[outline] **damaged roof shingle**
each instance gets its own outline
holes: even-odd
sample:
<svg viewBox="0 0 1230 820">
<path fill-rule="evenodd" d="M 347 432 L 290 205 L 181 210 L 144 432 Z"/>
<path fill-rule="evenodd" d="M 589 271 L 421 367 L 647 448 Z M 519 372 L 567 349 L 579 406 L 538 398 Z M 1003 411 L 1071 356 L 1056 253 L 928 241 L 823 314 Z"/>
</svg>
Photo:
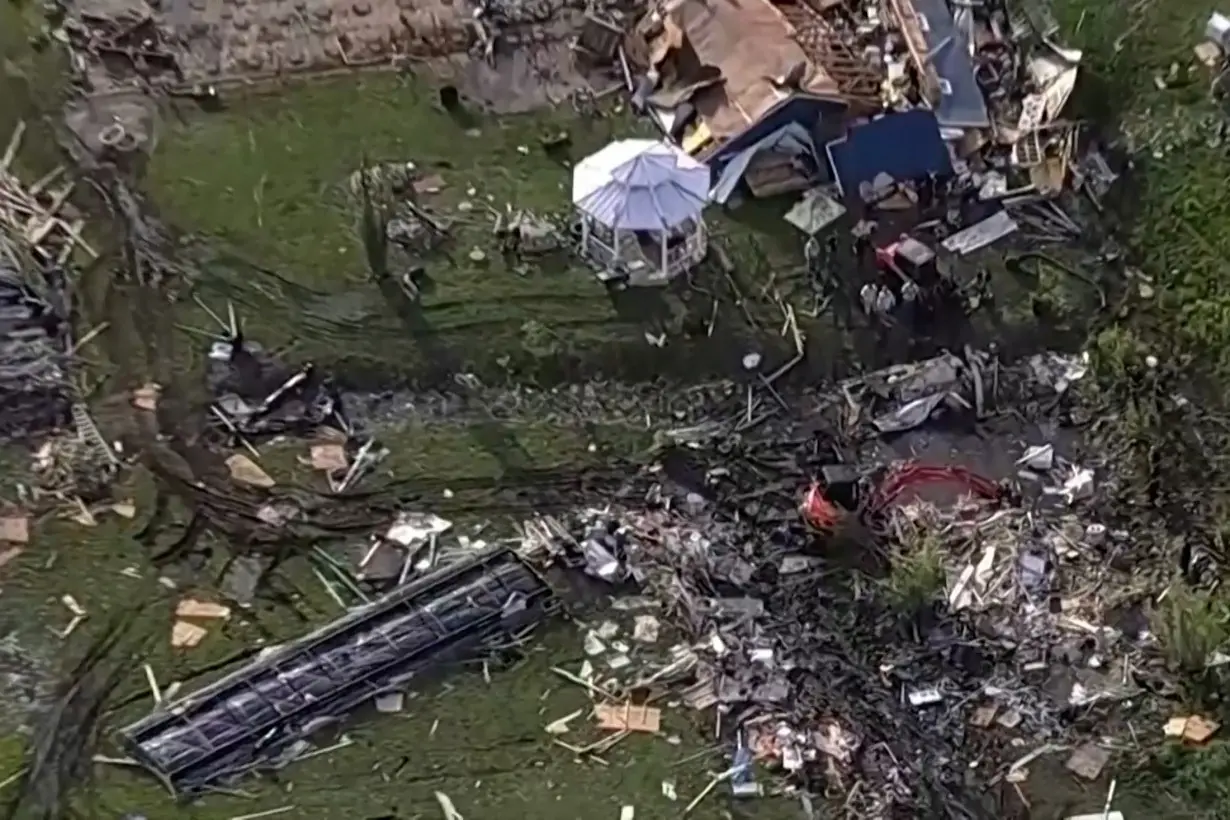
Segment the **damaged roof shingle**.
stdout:
<svg viewBox="0 0 1230 820">
<path fill-rule="evenodd" d="M 666 7 L 665 15 L 669 24 L 659 38 L 680 38 L 667 49 L 653 48 L 659 55 L 665 51 L 664 62 L 673 58 L 682 65 L 688 57 L 679 53 L 690 48 L 700 65 L 718 69 L 723 79 L 722 83 L 699 90 L 692 98 L 712 137 L 720 141 L 737 135 L 762 118 L 780 103 L 799 94 L 843 101 L 844 97 L 835 81 L 820 67 L 812 63 L 796 39 L 794 29 L 778 9 L 767 0 L 677 0 Z M 799 76 L 797 84 L 778 85 L 775 81 Z M 679 77 L 680 82 L 687 84 L 687 77 Z"/>
</svg>

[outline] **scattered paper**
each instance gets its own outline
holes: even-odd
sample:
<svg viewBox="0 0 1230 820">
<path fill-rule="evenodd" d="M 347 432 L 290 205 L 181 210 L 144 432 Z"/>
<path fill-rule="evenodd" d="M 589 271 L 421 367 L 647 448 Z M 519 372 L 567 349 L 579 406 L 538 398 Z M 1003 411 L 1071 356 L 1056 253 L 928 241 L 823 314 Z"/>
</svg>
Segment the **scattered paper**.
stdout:
<svg viewBox="0 0 1230 820">
<path fill-rule="evenodd" d="M 275 481 L 257 464 L 250 458 L 242 454 L 235 453 L 225 461 L 231 476 L 235 481 L 255 487 L 268 488 L 275 486 Z"/>
<path fill-rule="evenodd" d="M 171 644 L 173 648 L 193 648 L 200 644 L 207 634 L 207 630 L 197 625 L 184 621 L 176 621 L 172 629 Z"/>
<path fill-rule="evenodd" d="M 29 540 L 29 518 L 24 515 L 13 515 L 0 518 L 0 542 L 5 542 L 13 544 L 27 544 Z"/>
<path fill-rule="evenodd" d="M 660 732 L 661 710 L 656 708 L 647 706 L 634 706 L 630 703 L 625 705 L 603 704 L 595 707 L 595 715 L 598 719 L 600 728 L 609 730 L 654 733 Z"/>
<path fill-rule="evenodd" d="M 215 619 L 228 619 L 231 614 L 231 608 L 221 604 L 193 599 L 186 598 L 178 602 L 175 615 L 180 618 Z"/>
</svg>

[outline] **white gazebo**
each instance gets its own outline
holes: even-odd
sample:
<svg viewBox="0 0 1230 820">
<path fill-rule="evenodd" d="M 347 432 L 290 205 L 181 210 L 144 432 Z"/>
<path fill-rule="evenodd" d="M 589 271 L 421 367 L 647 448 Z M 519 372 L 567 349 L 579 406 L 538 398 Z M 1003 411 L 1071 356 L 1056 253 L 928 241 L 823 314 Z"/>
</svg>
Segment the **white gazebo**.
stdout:
<svg viewBox="0 0 1230 820">
<path fill-rule="evenodd" d="M 576 165 L 573 176 L 573 202 L 580 218 L 582 255 L 599 265 L 609 275 L 627 276 L 632 284 L 663 284 L 699 262 L 705 256 L 707 239 L 702 213 L 709 200 L 710 178 L 709 168 L 675 147 L 657 140 L 629 139 L 611 143 Z"/>
</svg>

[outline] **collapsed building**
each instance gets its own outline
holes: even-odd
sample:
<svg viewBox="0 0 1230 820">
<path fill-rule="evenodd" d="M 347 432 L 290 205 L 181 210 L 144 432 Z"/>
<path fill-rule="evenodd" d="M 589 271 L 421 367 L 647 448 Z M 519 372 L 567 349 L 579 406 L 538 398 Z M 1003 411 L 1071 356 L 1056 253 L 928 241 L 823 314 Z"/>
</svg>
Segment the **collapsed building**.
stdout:
<svg viewBox="0 0 1230 820">
<path fill-rule="evenodd" d="M 859 194 L 859 185 L 886 173 L 898 183 L 929 176 L 963 176 L 969 167 L 1010 165 L 1025 172 L 1027 186 L 1045 193 L 1059 190 L 1069 170 L 1068 125 L 1054 124 L 1074 87 L 1081 53 L 1055 44 L 1057 25 L 1045 6 L 1032 2 L 1018 11 L 997 3 L 952 9 L 945 0 L 894 0 L 872 3 L 675 0 L 649 14 L 628 39 L 629 60 L 643 70 L 634 100 L 687 152 L 707 162 L 715 173 L 714 201 L 725 203 L 741 188 L 760 198 L 835 183 L 841 198 Z M 902 156 L 922 138 L 926 160 L 907 161 Z M 990 146 L 1002 155 L 986 162 L 978 155 Z M 935 144 L 948 155 L 936 159 Z"/>
<path fill-rule="evenodd" d="M 753 193 L 763 196 L 799 190 L 794 165 L 808 161 L 818 171 L 818 158 L 812 135 L 815 130 L 838 132 L 853 100 L 874 91 L 874 74 L 856 74 L 844 87 L 802 42 L 781 10 L 766 0 L 751 2 L 684 0 L 669 4 L 662 14 L 651 14 L 639 28 L 650 80 L 643 102 L 651 116 L 688 151 L 718 169 L 730 162 L 741 168 Z M 761 155 L 753 167 L 752 158 Z"/>
</svg>

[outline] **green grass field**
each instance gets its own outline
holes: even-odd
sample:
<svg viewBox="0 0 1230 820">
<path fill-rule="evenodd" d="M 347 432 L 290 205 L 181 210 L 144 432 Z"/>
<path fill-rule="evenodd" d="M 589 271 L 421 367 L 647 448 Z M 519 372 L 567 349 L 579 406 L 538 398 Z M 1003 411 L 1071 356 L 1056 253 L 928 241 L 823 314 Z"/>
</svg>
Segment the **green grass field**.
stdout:
<svg viewBox="0 0 1230 820">
<path fill-rule="evenodd" d="M 222 113 L 187 112 L 166 122 L 150 167 L 148 186 L 172 224 L 213 239 L 217 254 L 204 264 L 199 293 L 216 305 L 229 298 L 250 321 L 253 334 L 276 344 L 293 339 L 299 356 L 391 378 L 421 376 L 425 362 L 414 341 L 372 283 L 356 241 L 356 208 L 343 192 L 346 179 L 362 163 L 413 161 L 444 184 L 422 201 L 454 224 L 455 239 L 427 262 L 435 286 L 423 297 L 423 318 L 464 367 L 491 377 L 573 382 L 600 374 L 637 381 L 664 375 L 693 380 L 731 372 L 750 348 L 790 357 L 793 344 L 778 333 L 784 319 L 777 300 L 792 304 L 808 341 L 809 365 L 816 374 L 849 365 L 863 350 L 829 311 L 816 312 L 816 300 L 802 261 L 803 236 L 780 219 L 788 202 L 752 203 L 727 214 L 712 208 L 710 220 L 736 271 L 728 278 L 712 263 L 697 271 L 693 287 L 608 293 L 587 268 L 565 253 L 511 265 L 497 253 L 488 209 L 524 208 L 568 220 L 570 205 L 570 163 L 639 126 L 623 114 L 578 121 L 566 105 L 541 114 L 460 124 L 435 106 L 435 94 L 421 79 L 372 75 L 331 80 L 281 93 L 234 98 Z M 1045 301 L 1051 316 L 1046 336 L 1079 339 L 1097 293 L 1078 279 L 1043 265 L 1036 273 L 1012 274 L 990 253 L 982 260 L 994 278 L 997 300 L 974 319 L 983 340 L 1023 337 L 1035 345 L 1041 337 L 1031 306 Z M 566 158 L 544 152 L 541 138 L 564 131 L 573 138 Z M 648 346 L 645 333 L 669 335 L 664 349 Z M 271 269 L 276 276 L 254 271 L 235 256 Z M 475 248 L 484 252 L 481 262 L 470 258 Z"/>
</svg>

